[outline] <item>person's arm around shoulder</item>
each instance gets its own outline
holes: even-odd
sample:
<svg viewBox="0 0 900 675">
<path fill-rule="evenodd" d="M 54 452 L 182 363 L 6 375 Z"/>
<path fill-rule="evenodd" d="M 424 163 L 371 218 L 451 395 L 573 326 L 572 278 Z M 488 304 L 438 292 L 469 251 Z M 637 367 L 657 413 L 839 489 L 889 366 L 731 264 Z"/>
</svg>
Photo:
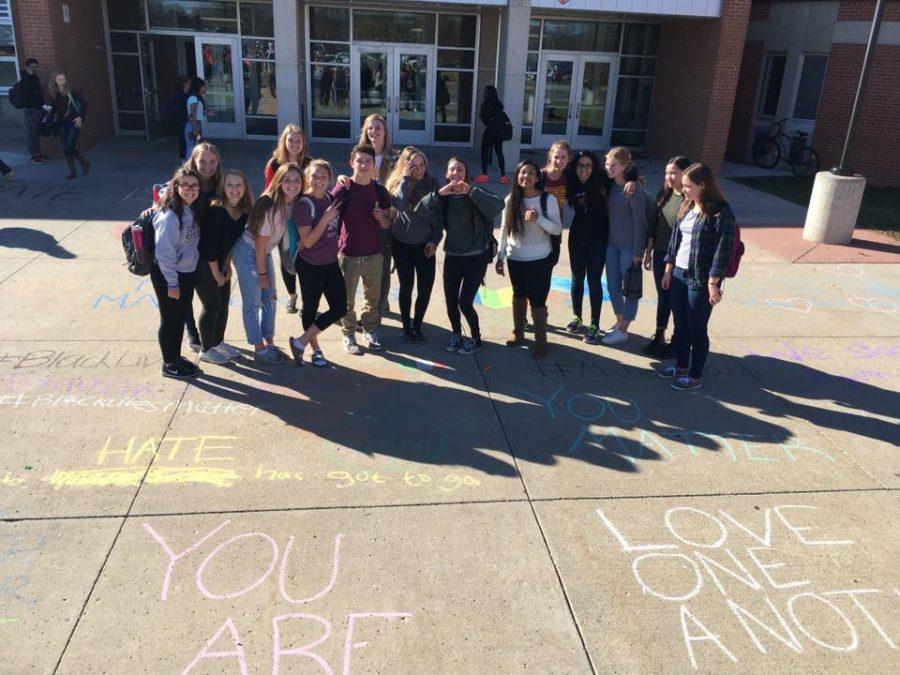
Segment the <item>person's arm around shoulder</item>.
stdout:
<svg viewBox="0 0 900 675">
<path fill-rule="evenodd" d="M 634 193 L 626 196 L 632 227 L 633 262 L 640 264 L 643 260 L 646 242 L 647 224 L 647 214 L 645 196 L 643 188 L 639 186 Z"/>
</svg>

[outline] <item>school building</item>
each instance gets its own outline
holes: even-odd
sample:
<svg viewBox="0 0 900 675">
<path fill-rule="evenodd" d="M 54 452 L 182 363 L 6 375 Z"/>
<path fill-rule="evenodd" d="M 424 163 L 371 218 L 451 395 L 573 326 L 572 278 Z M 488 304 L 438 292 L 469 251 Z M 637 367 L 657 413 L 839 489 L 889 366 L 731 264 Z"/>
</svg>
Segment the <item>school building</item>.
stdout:
<svg viewBox="0 0 900 675">
<path fill-rule="evenodd" d="M 138 135 L 152 140 L 168 133 L 165 114 L 179 74 L 205 78 L 210 116 L 205 135 L 212 138 L 274 138 L 285 123 L 300 122 L 314 144 L 353 141 L 363 118 L 374 111 L 386 116 L 394 144 L 476 146 L 484 128 L 476 118 L 484 86 L 496 85 L 517 134 L 504 146 L 509 161 L 523 148 L 542 149 L 561 137 L 577 148 L 600 150 L 620 144 L 659 158 L 683 153 L 719 168 L 724 160 L 748 161 L 754 138 L 774 121 L 787 118 L 787 131 L 806 130 L 827 168 L 839 159 L 875 4 L 874 0 L 452 0 L 434 3 L 415 0 L 67 0 L 0 0 L 0 124 L 6 139 L 22 118 L 3 95 L 27 57 L 40 59 L 39 75 L 46 84 L 54 70 L 63 69 L 89 102 L 90 118 L 83 135 L 88 143 L 113 134 Z M 888 0 L 850 165 L 876 184 L 900 185 L 900 95 L 900 0 Z"/>
</svg>

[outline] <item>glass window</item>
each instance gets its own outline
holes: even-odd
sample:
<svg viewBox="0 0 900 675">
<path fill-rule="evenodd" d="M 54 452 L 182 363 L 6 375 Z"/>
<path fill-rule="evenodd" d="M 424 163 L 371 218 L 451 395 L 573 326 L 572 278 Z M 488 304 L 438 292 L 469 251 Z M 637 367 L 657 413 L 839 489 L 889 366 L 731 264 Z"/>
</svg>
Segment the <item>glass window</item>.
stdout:
<svg viewBox="0 0 900 675">
<path fill-rule="evenodd" d="M 620 75 L 637 76 L 651 77 L 654 75 L 656 59 L 651 57 L 630 57 L 622 56 L 620 64 Z"/>
<path fill-rule="evenodd" d="M 354 40 L 384 42 L 399 42 L 421 44 L 433 44 L 435 39 L 435 15 L 430 13 L 391 12 L 364 10 L 355 10 L 353 20 L 353 28 Z"/>
<path fill-rule="evenodd" d="M 785 55 L 768 55 L 766 59 L 763 86 L 761 92 L 758 114 L 774 116 L 777 111 L 781 88 L 783 80 L 786 59 Z"/>
<path fill-rule="evenodd" d="M 348 64 L 350 63 L 350 53 L 349 44 L 340 44 L 313 42 L 310 46 L 310 54 L 312 62 L 318 62 Z"/>
<path fill-rule="evenodd" d="M 537 77 L 536 73 L 528 73 L 525 77 L 525 93 L 523 103 L 523 116 L 522 120 L 523 125 L 531 125 L 534 121 L 535 95 L 536 89 L 536 81 Z"/>
<path fill-rule="evenodd" d="M 143 110 L 143 101 L 139 57 L 135 55 L 122 55 L 116 54 L 112 56 L 113 73 L 118 110 L 126 110 L 139 111 Z"/>
<path fill-rule="evenodd" d="M 349 67 L 322 65 L 312 65 L 312 118 L 349 119 L 350 114 L 349 95 L 350 71 Z"/>
<path fill-rule="evenodd" d="M 649 115 L 652 86 L 653 80 L 648 78 L 619 78 L 614 114 L 613 128 L 646 129 Z"/>
<path fill-rule="evenodd" d="M 654 24 L 625 24 L 622 51 L 623 54 L 652 56 L 656 56 L 659 36 L 659 26 Z"/>
<path fill-rule="evenodd" d="M 570 51 L 619 52 L 619 36 L 621 27 L 620 23 L 576 21 L 544 20 L 543 49 L 548 49 Z"/>
<path fill-rule="evenodd" d="M 310 21 L 310 37 L 315 40 L 350 41 L 349 28 L 350 23 L 349 10 L 343 8 L 329 7 L 310 7 L 309 11 Z"/>
<path fill-rule="evenodd" d="M 247 115 L 260 116 L 277 116 L 277 110 L 275 64 L 271 62 L 255 61 L 244 61 L 242 65 L 243 72 L 245 111 Z"/>
<path fill-rule="evenodd" d="M 457 142 L 468 143 L 470 140 L 471 126 L 445 126 L 436 124 L 434 133 L 436 142 Z"/>
<path fill-rule="evenodd" d="M 271 1 L 267 3 L 254 3 L 242 0 L 240 7 L 240 27 L 242 35 L 265 37 L 274 37 L 273 5 Z"/>
<path fill-rule="evenodd" d="M 16 62 L 12 61 L 0 61 L 0 87 L 11 87 L 19 78 L 18 68 Z"/>
<path fill-rule="evenodd" d="M 242 39 L 242 46 L 243 58 L 250 59 L 275 60 L 275 45 L 274 40 L 252 39 Z"/>
<path fill-rule="evenodd" d="M 639 148 L 645 146 L 645 138 L 646 134 L 645 130 L 628 130 L 614 129 L 611 133 L 611 138 L 610 143 L 614 146 L 620 145 L 632 148 Z"/>
<path fill-rule="evenodd" d="M 312 120 L 312 135 L 316 137 L 327 138 L 338 138 L 347 139 L 350 135 L 350 125 L 349 121 L 322 120 Z"/>
<path fill-rule="evenodd" d="M 445 71 L 438 70 L 437 75 L 438 80 L 437 93 L 446 90 L 445 96 L 435 96 L 436 106 L 435 121 L 443 123 L 470 124 L 472 120 L 472 109 L 474 77 L 473 72 Z"/>
<path fill-rule="evenodd" d="M 118 114 L 119 126 L 120 130 L 126 130 L 145 131 L 145 116 L 143 112 L 123 112 Z"/>
<path fill-rule="evenodd" d="M 271 118 L 248 117 L 245 119 L 246 133 L 250 135 L 278 136 L 278 132 L 277 119 Z"/>
<path fill-rule="evenodd" d="M 796 119 L 815 120 L 819 100 L 824 80 L 828 57 L 824 55 L 804 55 L 801 75 L 794 107 L 793 117 Z"/>
<path fill-rule="evenodd" d="M 439 15 L 438 46 L 459 47 L 475 47 L 477 17 L 469 15 Z"/>
<path fill-rule="evenodd" d="M 237 2 L 222 0 L 149 0 L 149 18 L 151 27 L 170 28 L 204 32 L 214 32 L 237 33 Z"/>
<path fill-rule="evenodd" d="M 138 53 L 137 34 L 133 33 L 122 33 L 110 32 L 110 44 L 112 52 Z"/>
<path fill-rule="evenodd" d="M 531 19 L 529 26 L 528 50 L 535 51 L 540 50 L 540 37 L 541 23 L 540 19 Z"/>
<path fill-rule="evenodd" d="M 13 36 L 13 30 L 11 25 L 0 25 L 0 56 L 15 56 L 16 54 Z"/>
<path fill-rule="evenodd" d="M 475 61 L 475 52 L 468 50 L 458 50 L 438 49 L 438 68 L 445 68 L 473 69 Z"/>
<path fill-rule="evenodd" d="M 109 26 L 110 29 L 118 29 L 145 30 L 145 7 L 144 0 L 116 0 L 111 2 L 106 3 L 107 7 Z"/>
<path fill-rule="evenodd" d="M 538 68 L 538 61 L 539 57 L 538 53 L 534 52 L 530 52 L 527 54 L 526 65 L 526 72 L 536 72 Z"/>
</svg>

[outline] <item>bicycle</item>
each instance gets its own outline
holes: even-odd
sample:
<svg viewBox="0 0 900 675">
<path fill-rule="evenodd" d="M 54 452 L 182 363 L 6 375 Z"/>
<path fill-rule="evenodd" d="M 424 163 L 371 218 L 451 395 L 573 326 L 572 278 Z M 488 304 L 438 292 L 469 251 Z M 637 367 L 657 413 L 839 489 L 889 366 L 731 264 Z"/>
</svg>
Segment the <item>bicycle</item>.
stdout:
<svg viewBox="0 0 900 675">
<path fill-rule="evenodd" d="M 762 168 L 773 168 L 781 161 L 786 161 L 791 167 L 794 174 L 799 177 L 812 177 L 819 171 L 820 161 L 817 151 L 807 145 L 808 135 L 804 132 L 798 131 L 792 136 L 788 136 L 784 131 L 784 125 L 788 122 L 788 117 L 770 125 L 767 135 L 759 137 L 753 144 L 753 158 L 755 163 Z M 787 158 L 785 158 L 785 148 L 787 148 Z"/>
</svg>

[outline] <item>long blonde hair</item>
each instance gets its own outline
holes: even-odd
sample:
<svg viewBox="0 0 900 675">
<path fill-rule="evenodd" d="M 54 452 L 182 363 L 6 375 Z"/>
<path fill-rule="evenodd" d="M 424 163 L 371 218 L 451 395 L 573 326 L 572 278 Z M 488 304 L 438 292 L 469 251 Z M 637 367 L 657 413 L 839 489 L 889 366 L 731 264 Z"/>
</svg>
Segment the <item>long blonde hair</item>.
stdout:
<svg viewBox="0 0 900 675">
<path fill-rule="evenodd" d="M 245 173 L 239 169 L 234 168 L 226 170 L 223 174 L 221 188 L 216 194 L 215 199 L 211 201 L 211 206 L 228 207 L 228 200 L 224 191 L 224 183 L 228 176 L 237 176 L 242 180 L 244 187 L 244 194 L 236 206 L 241 215 L 248 214 L 253 210 L 253 195 L 249 182 Z"/>
<path fill-rule="evenodd" d="M 570 162 L 574 154 L 571 146 L 566 140 L 558 140 L 553 142 L 548 151 L 545 163 L 545 168 L 550 167 L 550 163 L 552 159 L 552 156 L 556 150 L 564 150 L 567 152 Z M 563 171 L 565 171 L 567 167 L 563 167 Z"/>
<path fill-rule="evenodd" d="M 269 163 L 275 163 L 280 166 L 291 162 L 287 148 L 287 140 L 290 135 L 295 134 L 300 136 L 302 144 L 302 149 L 296 163 L 302 167 L 308 150 L 307 139 L 301 127 L 295 124 L 287 124 L 280 136 L 276 147 L 271 156 Z"/>
<path fill-rule="evenodd" d="M 391 169 L 390 157 L 392 153 L 392 149 L 388 127 L 386 118 L 382 114 L 375 113 L 366 117 L 362 125 L 358 144 L 374 147 L 368 137 L 367 133 L 367 129 L 370 123 L 378 120 L 382 125 L 384 129 L 384 144 L 381 153 L 382 161 L 381 166 L 377 171 L 376 180 L 383 185 L 386 183 Z"/>
<path fill-rule="evenodd" d="M 421 156 L 425 165 L 427 171 L 428 161 L 426 155 L 420 150 L 413 146 L 407 146 L 402 150 L 385 183 L 386 189 L 392 194 L 396 195 L 402 182 L 406 163 L 416 156 Z"/>
<path fill-rule="evenodd" d="M 66 73 L 62 71 L 55 71 L 48 84 L 49 93 L 51 99 L 55 99 L 59 95 L 68 95 L 71 91 L 71 86 L 69 83 Z M 56 83 L 56 78 L 61 75 L 66 77 L 65 91 L 60 91 L 58 86 Z"/>
<path fill-rule="evenodd" d="M 248 228 L 255 240 L 265 219 L 271 212 L 285 209 L 286 196 L 281 188 L 288 173 L 296 171 L 302 182 L 305 182 L 302 169 L 297 163 L 289 162 L 280 166 L 275 173 L 271 182 L 254 205 L 249 217 Z"/>
<path fill-rule="evenodd" d="M 222 193 L 223 179 L 221 154 L 215 145 L 209 142 L 203 141 L 194 147 L 184 166 L 196 172 L 200 175 L 198 163 L 199 156 L 204 152 L 208 152 L 214 155 L 217 161 L 217 169 L 211 180 L 213 184 L 214 194 Z M 201 191 L 203 181 L 201 176 Z"/>
</svg>

